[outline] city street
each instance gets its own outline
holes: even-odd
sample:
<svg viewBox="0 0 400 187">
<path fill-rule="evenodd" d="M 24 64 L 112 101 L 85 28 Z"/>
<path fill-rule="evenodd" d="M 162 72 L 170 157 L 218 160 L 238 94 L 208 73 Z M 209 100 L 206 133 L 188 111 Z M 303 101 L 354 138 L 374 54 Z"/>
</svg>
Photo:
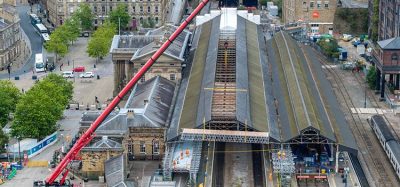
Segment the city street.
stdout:
<svg viewBox="0 0 400 187">
<path fill-rule="evenodd" d="M 29 40 L 25 42 L 29 43 L 30 41 L 31 50 L 32 52 L 30 57 L 29 58 L 27 63 L 23 63 L 23 66 L 19 68 L 13 66 L 12 69 L 11 74 L 11 78 L 27 73 L 31 71 L 34 64 L 35 58 L 35 54 L 38 53 L 42 53 L 42 41 L 41 37 L 37 33 L 31 23 L 30 20 L 28 13 L 30 11 L 30 7 L 25 5 L 17 5 L 17 10 L 19 14 L 20 20 L 20 25 L 23 31 L 27 36 Z M 0 79 L 7 79 L 8 75 L 7 70 L 3 70 L 5 71 L 0 71 Z"/>
</svg>

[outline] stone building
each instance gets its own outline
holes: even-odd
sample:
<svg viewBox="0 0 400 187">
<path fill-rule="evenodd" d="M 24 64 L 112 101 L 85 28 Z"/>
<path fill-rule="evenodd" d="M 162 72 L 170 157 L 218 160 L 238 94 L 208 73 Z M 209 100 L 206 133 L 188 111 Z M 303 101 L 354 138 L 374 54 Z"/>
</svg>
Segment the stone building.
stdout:
<svg viewBox="0 0 400 187">
<path fill-rule="evenodd" d="M 80 157 L 82 158 L 82 168 L 81 170 L 82 176 L 92 179 L 97 180 L 99 176 L 104 176 L 104 169 L 105 169 L 104 165 L 105 161 L 122 153 L 123 153 L 123 149 L 120 140 L 122 139 L 113 137 L 115 139 L 112 139 L 106 136 L 102 136 L 99 140 L 99 138 L 92 140 L 92 143 L 82 149 L 80 153 Z"/>
<path fill-rule="evenodd" d="M 151 31 L 143 36 L 130 35 L 126 36 L 118 35 L 114 36 L 110 51 L 114 65 L 114 95 L 116 95 L 137 72 L 144 64 L 156 51 L 166 39 L 176 28 L 175 26 L 167 25 Z M 188 44 L 191 33 L 185 29 L 146 73 L 142 78 L 140 83 L 159 75 L 167 79 L 177 82 L 181 79 L 181 74 L 182 68 L 186 66 L 184 64 L 186 53 L 188 48 Z"/>
<path fill-rule="evenodd" d="M 400 36 L 400 0 L 380 0 L 379 9 L 378 36 L 378 40 L 384 40 Z"/>
<path fill-rule="evenodd" d="M 310 29 L 311 33 L 333 33 L 333 25 L 334 17 L 337 5 L 337 0 L 283 0 L 282 6 L 283 22 L 286 24 L 302 21 L 306 22 Z"/>
<path fill-rule="evenodd" d="M 102 23 L 109 13 L 116 8 L 119 4 L 123 4 L 127 5 L 127 11 L 133 20 L 127 25 L 131 29 L 135 29 L 142 21 L 146 21 L 150 18 L 154 19 L 155 26 L 158 27 L 164 24 L 166 15 L 166 11 L 165 7 L 167 2 L 166 0 L 144 0 L 130 1 L 126 0 L 122 1 L 103 0 L 102 1 L 90 0 L 83 1 L 79 0 L 56 0 L 47 0 L 47 4 L 46 4 L 48 16 L 50 22 L 57 26 L 63 23 L 66 19 L 70 17 L 74 11 L 78 8 L 80 3 L 88 3 L 92 9 L 92 11 L 96 16 L 94 23 L 95 26 Z"/>
<path fill-rule="evenodd" d="M 83 163 L 82 172 L 84 176 L 89 176 L 92 178 L 99 176 L 104 176 L 104 161 L 123 152 L 129 161 L 138 160 L 162 160 L 165 150 L 165 135 L 166 131 L 169 126 L 169 121 L 175 101 L 175 97 L 177 89 L 175 83 L 160 76 L 157 76 L 141 84 L 136 85 L 131 94 L 124 108 L 122 108 L 116 113 L 108 117 L 96 131 L 96 139 L 88 146 L 82 149 L 81 154 Z M 98 113 L 87 113 L 82 117 L 81 124 L 88 124 L 89 121 L 93 121 L 97 117 Z"/>
<path fill-rule="evenodd" d="M 385 100 L 385 86 L 387 82 L 390 87 L 394 87 L 394 90 L 399 90 L 400 82 L 400 37 L 399 37 L 389 39 L 376 42 L 378 43 L 376 48 L 373 52 L 374 61 L 376 65 L 377 71 L 377 79 L 376 90 L 380 90 L 381 100 Z"/>
<path fill-rule="evenodd" d="M 10 64 L 19 56 L 20 56 L 23 50 L 24 50 L 21 39 L 22 36 L 20 30 L 20 26 L 19 24 L 20 20 L 15 8 L 15 1 L 6 1 L 0 0 L 0 69 L 4 69 Z"/>
</svg>

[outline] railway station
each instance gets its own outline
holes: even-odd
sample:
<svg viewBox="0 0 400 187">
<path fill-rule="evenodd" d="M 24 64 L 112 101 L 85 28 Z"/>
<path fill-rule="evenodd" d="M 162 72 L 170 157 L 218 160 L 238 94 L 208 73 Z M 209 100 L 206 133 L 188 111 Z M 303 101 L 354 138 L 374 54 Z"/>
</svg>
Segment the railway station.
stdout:
<svg viewBox="0 0 400 187">
<path fill-rule="evenodd" d="M 292 166 L 288 173 L 300 180 L 305 179 L 326 179 L 329 172 L 339 171 L 338 162 L 339 152 L 345 151 L 351 154 L 357 154 L 357 145 L 328 81 L 325 77 L 319 62 L 310 60 L 308 56 L 314 55 L 303 51 L 289 35 L 283 32 L 278 33 L 270 40 L 266 41 L 260 22 L 260 16 L 231 8 L 224 8 L 196 18 L 196 29 L 194 33 L 190 56 L 192 63 L 186 69 L 178 92 L 169 128 L 167 132 L 167 144 L 163 166 L 165 179 L 173 180 L 175 174 L 188 173 L 189 179 L 205 186 L 227 186 L 236 184 L 235 178 L 241 170 L 248 175 L 246 183 L 255 183 L 269 180 L 267 175 L 261 175 L 257 173 L 272 173 L 285 158 Z M 270 161 L 277 158 L 279 162 Z"/>
</svg>

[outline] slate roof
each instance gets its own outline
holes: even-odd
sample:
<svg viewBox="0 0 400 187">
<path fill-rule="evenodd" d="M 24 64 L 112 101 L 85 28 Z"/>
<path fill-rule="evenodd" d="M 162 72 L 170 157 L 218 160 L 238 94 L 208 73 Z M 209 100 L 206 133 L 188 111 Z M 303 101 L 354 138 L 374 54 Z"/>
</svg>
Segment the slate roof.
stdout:
<svg viewBox="0 0 400 187">
<path fill-rule="evenodd" d="M 394 37 L 396 38 L 392 38 L 380 41 L 377 42 L 379 46 L 383 49 L 400 49 L 400 37 Z"/>
<path fill-rule="evenodd" d="M 129 127 L 163 128 L 166 128 L 169 123 L 169 119 L 172 112 L 172 108 L 175 92 L 175 83 L 160 76 L 156 76 L 141 84 L 135 86 L 124 108 L 120 109 L 119 113 L 102 124 L 96 131 L 96 135 L 116 135 L 123 134 L 127 131 Z"/>
<path fill-rule="evenodd" d="M 105 150 L 110 150 L 123 151 L 122 144 L 116 141 L 111 139 L 106 136 L 104 136 L 99 140 L 95 141 L 90 144 L 82 149 L 84 151 L 88 151 Z"/>
<path fill-rule="evenodd" d="M 132 181 L 126 181 L 125 178 L 127 175 L 126 169 L 127 167 L 125 163 L 126 163 L 126 158 L 124 154 L 123 154 L 116 156 L 109 159 L 105 161 L 105 176 L 107 187 L 132 187 L 134 186 Z"/>
<path fill-rule="evenodd" d="M 166 41 L 169 36 L 177 29 L 177 27 L 172 25 L 166 25 L 164 26 L 148 32 L 146 35 L 148 37 L 154 37 L 155 39 L 150 43 L 142 47 L 138 50 L 136 51 L 131 60 L 133 61 L 134 60 L 142 57 L 148 54 L 153 53 L 161 46 L 162 42 Z M 188 42 L 191 34 L 188 30 L 183 30 L 173 42 L 166 50 L 163 55 L 168 55 L 179 60 L 184 61 L 184 60 L 183 56 Z"/>
</svg>

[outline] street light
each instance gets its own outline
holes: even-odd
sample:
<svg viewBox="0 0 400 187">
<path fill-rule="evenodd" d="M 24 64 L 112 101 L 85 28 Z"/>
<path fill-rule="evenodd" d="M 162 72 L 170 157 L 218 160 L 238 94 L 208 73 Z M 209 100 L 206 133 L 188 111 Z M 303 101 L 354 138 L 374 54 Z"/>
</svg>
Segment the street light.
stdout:
<svg viewBox="0 0 400 187">
<path fill-rule="evenodd" d="M 365 90 L 364 95 L 364 108 L 366 108 L 367 104 L 367 100 L 366 102 L 367 98 L 367 85 L 365 85 L 365 87 L 364 92 Z"/>
</svg>

